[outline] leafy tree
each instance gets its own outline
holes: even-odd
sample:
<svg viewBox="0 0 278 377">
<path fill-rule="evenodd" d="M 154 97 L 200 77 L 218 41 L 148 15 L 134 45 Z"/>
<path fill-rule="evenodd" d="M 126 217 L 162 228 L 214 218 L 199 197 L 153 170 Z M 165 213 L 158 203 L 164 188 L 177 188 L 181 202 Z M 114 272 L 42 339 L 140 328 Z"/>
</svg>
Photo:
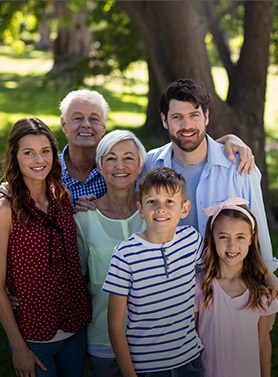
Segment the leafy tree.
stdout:
<svg viewBox="0 0 278 377">
<path fill-rule="evenodd" d="M 221 100 L 215 89 L 211 71 L 211 65 L 206 47 L 205 38 L 207 30 L 207 18 L 203 17 L 201 12 L 202 2 L 198 1 L 165 1 L 161 2 L 151 1 L 117 1 L 118 5 L 127 12 L 137 28 L 144 42 L 150 71 L 150 89 L 154 87 L 153 93 L 152 104 L 156 102 L 154 98 L 172 81 L 182 77 L 189 77 L 205 83 L 206 87 L 213 96 L 213 102 L 211 107 L 210 122 L 213 126 L 209 131 L 214 137 L 232 132 L 238 135 L 252 147 L 258 164 L 263 174 L 263 187 L 269 218 L 273 221 L 269 209 L 267 182 L 267 175 L 264 150 L 265 144 L 265 137 L 263 119 L 266 88 L 266 80 L 269 58 L 270 35 L 272 28 L 273 1 L 252 1 L 242 2 L 241 6 L 243 17 L 242 23 L 243 33 L 243 40 L 237 60 L 233 61 L 231 53 L 228 48 L 221 51 L 220 42 L 225 40 L 220 28 L 216 30 L 210 25 L 212 34 L 216 40 L 216 31 L 219 33 L 216 43 L 218 50 L 229 80 L 229 87 L 226 101 Z M 149 109 L 147 123 L 148 133 L 157 138 L 162 129 L 156 118 L 152 122 L 152 117 L 155 113 L 154 109 Z M 210 11 L 215 14 L 214 1 L 209 1 Z"/>
</svg>

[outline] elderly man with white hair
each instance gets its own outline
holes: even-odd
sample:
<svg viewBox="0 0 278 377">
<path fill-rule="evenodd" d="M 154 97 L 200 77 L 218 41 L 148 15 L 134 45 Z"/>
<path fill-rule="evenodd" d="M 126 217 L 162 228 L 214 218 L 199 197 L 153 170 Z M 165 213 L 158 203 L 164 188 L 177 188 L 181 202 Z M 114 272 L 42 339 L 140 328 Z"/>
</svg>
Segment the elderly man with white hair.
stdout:
<svg viewBox="0 0 278 377">
<path fill-rule="evenodd" d="M 103 178 L 96 166 L 95 160 L 96 154 L 96 149 L 101 139 L 105 133 L 105 124 L 109 108 L 108 104 L 102 95 L 96 91 L 92 91 L 84 89 L 69 92 L 60 104 L 61 117 L 60 120 L 63 131 L 67 137 L 68 143 L 65 147 L 60 155 L 60 159 L 62 167 L 62 178 L 65 185 L 71 192 L 73 200 L 73 206 L 79 197 L 93 194 L 96 198 L 102 197 L 106 191 L 106 185 Z"/>
</svg>

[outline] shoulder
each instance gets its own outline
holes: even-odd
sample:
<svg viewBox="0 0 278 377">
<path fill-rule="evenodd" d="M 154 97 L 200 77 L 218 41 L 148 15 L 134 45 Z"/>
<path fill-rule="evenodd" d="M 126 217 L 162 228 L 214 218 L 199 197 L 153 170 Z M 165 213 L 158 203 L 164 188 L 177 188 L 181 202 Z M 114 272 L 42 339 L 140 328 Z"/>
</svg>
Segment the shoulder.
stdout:
<svg viewBox="0 0 278 377">
<path fill-rule="evenodd" d="M 183 239 L 184 237 L 188 237 L 192 236 L 197 239 L 202 239 L 202 238 L 201 234 L 192 226 L 190 225 L 186 225 L 184 226 L 178 226 L 176 229 L 176 234 L 179 238 Z"/>
<path fill-rule="evenodd" d="M 147 156 L 155 155 L 161 153 L 163 151 L 167 150 L 171 146 L 171 142 L 166 144 L 165 144 L 162 146 L 152 149 L 151 150 L 147 152 Z"/>
<path fill-rule="evenodd" d="M 216 168 L 213 173 L 219 172 L 218 173 L 228 174 L 233 177 L 239 182 L 250 182 L 255 181 L 260 182 L 261 178 L 261 173 L 258 167 L 256 165 L 251 174 L 247 174 L 247 173 L 242 176 L 237 172 L 237 168 L 240 162 L 240 158 L 238 153 L 235 154 L 236 160 L 236 164 L 232 163 L 228 158 L 225 152 L 225 148 L 224 144 L 222 144 L 216 141 L 207 134 L 208 150 L 208 161 L 207 165 L 210 169 L 212 167 Z M 224 170 L 221 169 L 224 168 Z"/>
<path fill-rule="evenodd" d="M 0 214 L 1 228 L 5 226 L 5 225 L 10 226 L 12 219 L 12 213 L 10 201 L 5 197 L 1 197 L 0 200 Z"/>
<path fill-rule="evenodd" d="M 1 212 L 5 212 L 6 210 L 6 212 L 11 211 L 11 207 L 10 200 L 5 196 L 1 196 L 0 199 L 0 210 Z"/>
<path fill-rule="evenodd" d="M 262 316 L 265 316 L 277 313 L 278 311 L 278 298 L 273 299 L 270 303 L 266 297 L 263 297 L 263 303 L 265 310 L 262 312 L 261 313 Z"/>
<path fill-rule="evenodd" d="M 146 163 L 155 162 L 159 159 L 165 159 L 166 156 L 167 158 L 169 154 L 172 155 L 172 143 L 170 142 L 160 147 L 150 150 L 147 154 Z"/>
<path fill-rule="evenodd" d="M 96 225 L 99 221 L 99 212 L 96 210 L 88 210 L 86 211 L 78 211 L 78 212 L 74 214 L 74 218 L 77 223 L 84 229 L 90 229 L 90 227 Z"/>
<path fill-rule="evenodd" d="M 144 240 L 140 238 L 141 239 L 138 238 L 136 233 L 133 233 L 129 238 L 121 242 L 115 247 L 114 252 L 115 255 L 121 256 L 121 258 L 127 258 L 131 259 L 136 258 L 136 256 L 139 250 L 142 251 L 145 247 Z"/>
</svg>

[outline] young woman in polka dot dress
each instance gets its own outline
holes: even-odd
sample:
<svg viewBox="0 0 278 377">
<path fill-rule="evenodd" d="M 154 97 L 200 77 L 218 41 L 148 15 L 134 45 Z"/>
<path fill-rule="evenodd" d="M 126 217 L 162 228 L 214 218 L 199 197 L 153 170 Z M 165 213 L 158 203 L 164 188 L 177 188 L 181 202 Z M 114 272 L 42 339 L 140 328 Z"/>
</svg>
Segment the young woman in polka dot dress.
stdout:
<svg viewBox="0 0 278 377">
<path fill-rule="evenodd" d="M 82 276 L 77 246 L 76 231 L 72 213 L 71 201 L 61 181 L 61 170 L 55 138 L 48 127 L 36 117 L 16 122 L 10 133 L 7 151 L 3 166 L 4 176 L 9 185 L 11 197 L 0 197 L 0 320 L 8 336 L 12 352 L 14 366 L 17 376 L 27 377 L 82 377 L 86 350 L 86 326 L 91 320 L 91 301 Z M 18 298 L 18 305 L 13 309 L 5 289 Z"/>
</svg>

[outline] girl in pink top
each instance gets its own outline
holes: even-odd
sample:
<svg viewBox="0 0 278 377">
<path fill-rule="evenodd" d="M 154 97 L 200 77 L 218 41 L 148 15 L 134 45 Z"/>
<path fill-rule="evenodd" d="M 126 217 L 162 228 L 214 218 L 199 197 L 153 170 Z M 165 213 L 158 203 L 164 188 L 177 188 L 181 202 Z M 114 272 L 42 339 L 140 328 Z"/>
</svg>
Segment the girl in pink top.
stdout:
<svg viewBox="0 0 278 377">
<path fill-rule="evenodd" d="M 197 329 L 204 346 L 202 353 L 202 361 L 204 372 L 204 377 L 271 377 L 271 345 L 269 333 L 271 326 L 272 315 L 278 311 L 278 299 L 272 299 L 272 291 L 266 279 L 268 271 L 260 252 L 256 219 L 246 207 L 247 201 L 240 198 L 233 198 L 205 210 L 205 214 L 210 217 L 207 224 L 206 235 L 206 249 L 203 262 L 204 271 L 197 276 L 197 280 L 195 306 Z"/>
</svg>

